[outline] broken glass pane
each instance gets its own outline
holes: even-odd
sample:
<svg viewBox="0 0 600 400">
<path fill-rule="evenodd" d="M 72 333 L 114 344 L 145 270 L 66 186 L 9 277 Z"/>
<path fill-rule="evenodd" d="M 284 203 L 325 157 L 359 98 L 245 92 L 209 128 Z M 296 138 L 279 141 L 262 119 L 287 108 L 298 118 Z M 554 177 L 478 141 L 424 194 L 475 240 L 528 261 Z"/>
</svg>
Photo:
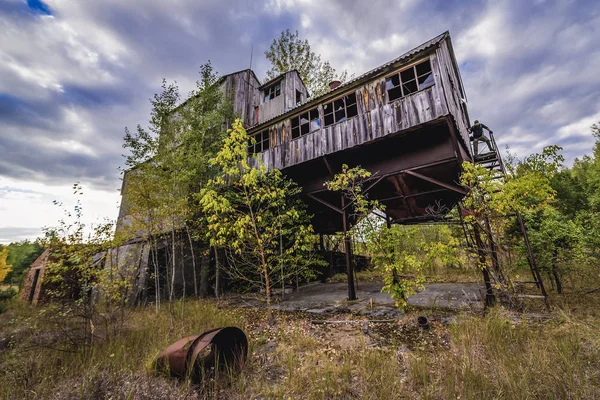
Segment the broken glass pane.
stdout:
<svg viewBox="0 0 600 400">
<path fill-rule="evenodd" d="M 415 79 L 414 68 L 410 68 L 406 70 L 401 72 L 400 75 L 401 76 L 401 80 L 403 83 L 404 84 L 409 81 Z"/>
<path fill-rule="evenodd" d="M 402 94 L 401 87 L 397 87 L 390 90 L 388 90 L 388 101 L 392 101 L 402 97 Z"/>
<path fill-rule="evenodd" d="M 300 131 L 299 127 L 294 127 L 296 128 L 292 128 L 292 139 L 296 139 L 296 138 L 300 137 Z"/>
<path fill-rule="evenodd" d="M 348 107 L 347 108 L 347 118 L 350 118 L 355 116 L 359 113 L 357 113 L 357 108 L 356 104 L 355 104 Z"/>
<path fill-rule="evenodd" d="M 395 87 L 399 86 L 400 83 L 399 76 L 396 74 L 387 78 L 386 79 L 386 88 L 389 90 L 394 88 Z"/>
<path fill-rule="evenodd" d="M 300 115 L 300 124 L 308 124 L 309 120 L 309 116 L 308 112 Z"/>
<path fill-rule="evenodd" d="M 417 76 L 425 75 L 426 74 L 431 72 L 431 67 L 429 59 L 417 65 L 416 68 Z"/>
<path fill-rule="evenodd" d="M 320 129 L 321 123 L 322 122 L 318 119 L 314 120 L 312 120 L 310 124 L 310 128 L 311 132 L 316 130 Z"/>
<path fill-rule="evenodd" d="M 343 112 L 344 107 L 344 104 L 343 99 L 337 99 L 339 100 L 335 100 L 334 105 L 334 109 L 336 112 L 336 113 L 340 111 L 341 109 Z M 336 119 L 337 121 L 337 118 Z"/>
<path fill-rule="evenodd" d="M 347 108 L 349 106 L 356 103 L 356 95 L 353 93 L 346 96 L 345 97 L 345 104 Z"/>
<path fill-rule="evenodd" d="M 311 121 L 320 119 L 319 118 L 319 114 L 317 109 L 314 109 L 310 111 L 310 119 Z"/>
<path fill-rule="evenodd" d="M 419 76 L 418 82 L 419 80 L 419 85 L 420 89 L 423 89 L 432 86 L 434 83 L 433 75 L 430 73 L 431 74 L 424 75 L 420 77 Z"/>
<path fill-rule="evenodd" d="M 328 126 L 333 124 L 334 123 L 334 119 L 333 114 L 326 114 L 324 117 L 324 122 L 325 126 Z"/>
<path fill-rule="evenodd" d="M 309 125 L 308 123 L 306 124 L 301 125 L 300 130 L 301 130 L 300 134 L 303 135 L 308 134 L 309 132 Z"/>
<path fill-rule="evenodd" d="M 418 89 L 416 80 L 413 80 L 409 82 L 403 82 L 403 91 L 405 97 L 406 95 L 417 91 Z"/>
</svg>

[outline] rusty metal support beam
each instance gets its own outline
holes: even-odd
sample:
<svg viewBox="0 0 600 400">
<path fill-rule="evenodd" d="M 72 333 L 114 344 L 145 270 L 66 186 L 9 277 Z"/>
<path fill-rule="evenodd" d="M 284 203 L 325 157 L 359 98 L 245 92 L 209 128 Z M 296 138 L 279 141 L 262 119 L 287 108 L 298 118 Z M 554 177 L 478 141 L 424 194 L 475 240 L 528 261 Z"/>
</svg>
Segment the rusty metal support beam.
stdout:
<svg viewBox="0 0 600 400">
<path fill-rule="evenodd" d="M 388 201 L 396 200 L 401 199 L 408 199 L 416 197 L 423 196 L 436 193 L 444 192 L 448 189 L 443 188 L 445 189 L 436 189 L 429 191 L 419 193 L 410 195 L 402 196 L 404 195 L 395 196 L 379 200 L 382 203 Z"/>
<path fill-rule="evenodd" d="M 409 171 L 413 172 L 422 169 L 435 166 L 451 163 L 451 162 L 456 163 L 457 159 L 453 157 L 430 163 L 426 164 L 420 165 L 416 167 L 394 171 L 386 174 L 380 175 L 380 177 L 385 178 L 393 176 L 398 176 Z M 312 194 L 330 191 L 326 188 L 322 189 L 314 190 L 310 192 L 303 194 Z M 329 163 L 325 157 L 323 158 L 332 178 L 334 174 Z"/>
<path fill-rule="evenodd" d="M 457 186 L 452 185 L 445 183 L 433 178 L 420 174 L 410 170 L 405 170 L 404 173 L 421 179 L 437 185 L 448 189 L 463 195 L 464 195 L 468 194 L 466 190 Z"/>
<path fill-rule="evenodd" d="M 350 238 L 347 232 L 348 228 L 347 214 L 344 210 L 342 213 L 345 250 L 346 268 L 347 274 L 348 296 L 348 300 L 352 301 L 357 299 L 356 294 L 354 283 L 351 249 L 351 245 Z M 343 194 L 341 197 L 341 203 L 343 209 L 345 205 L 345 200 Z"/>
<path fill-rule="evenodd" d="M 307 194 L 308 197 L 328 207 L 341 214 L 345 213 L 344 212 L 342 209 L 331 204 L 326 201 L 321 199 L 317 197 L 312 194 Z"/>
<path fill-rule="evenodd" d="M 381 181 L 381 180 L 385 178 L 382 176 L 380 176 L 377 180 L 366 189 L 363 192 L 363 194 L 365 194 Z M 342 210 L 344 210 L 352 205 L 355 201 L 353 200 L 342 208 Z"/>
<path fill-rule="evenodd" d="M 323 156 L 323 160 L 330 175 L 332 178 L 334 175 L 334 173 L 332 168 L 326 156 Z"/>
</svg>

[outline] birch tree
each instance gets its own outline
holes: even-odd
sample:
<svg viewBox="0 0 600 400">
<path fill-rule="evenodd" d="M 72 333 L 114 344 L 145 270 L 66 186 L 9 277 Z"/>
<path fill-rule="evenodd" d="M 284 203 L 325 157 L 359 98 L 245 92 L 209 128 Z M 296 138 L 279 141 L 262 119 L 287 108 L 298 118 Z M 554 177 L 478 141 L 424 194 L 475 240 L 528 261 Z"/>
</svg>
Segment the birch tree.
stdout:
<svg viewBox="0 0 600 400">
<path fill-rule="evenodd" d="M 249 288 L 264 290 L 267 305 L 270 310 L 273 288 L 282 281 L 297 275 L 304 277 L 310 276 L 311 235 L 313 231 L 304 207 L 297 197 L 301 189 L 277 170 L 269 171 L 255 159 L 257 166 L 251 164 L 247 150 L 249 138 L 239 118 L 234 123 L 221 149 L 210 163 L 222 171 L 200 191 L 198 198 L 206 219 L 208 229 L 207 234 L 212 245 L 223 248 L 228 256 L 228 266 L 224 270 L 230 278 L 242 283 Z"/>
</svg>

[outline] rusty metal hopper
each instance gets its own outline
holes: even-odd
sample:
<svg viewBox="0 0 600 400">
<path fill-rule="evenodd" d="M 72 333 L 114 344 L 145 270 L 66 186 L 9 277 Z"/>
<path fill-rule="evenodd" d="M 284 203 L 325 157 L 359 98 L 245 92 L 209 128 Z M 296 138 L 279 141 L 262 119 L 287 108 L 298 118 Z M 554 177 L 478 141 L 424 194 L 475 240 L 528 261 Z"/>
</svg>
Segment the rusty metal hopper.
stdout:
<svg viewBox="0 0 600 400">
<path fill-rule="evenodd" d="M 205 378 L 226 368 L 238 373 L 243 367 L 247 357 L 248 345 L 247 338 L 243 331 L 236 327 L 225 327 L 207 331 L 200 335 L 189 336 L 179 340 L 162 351 L 157 357 L 156 366 L 157 372 L 184 379 L 188 378 L 195 382 L 200 382 Z"/>
</svg>

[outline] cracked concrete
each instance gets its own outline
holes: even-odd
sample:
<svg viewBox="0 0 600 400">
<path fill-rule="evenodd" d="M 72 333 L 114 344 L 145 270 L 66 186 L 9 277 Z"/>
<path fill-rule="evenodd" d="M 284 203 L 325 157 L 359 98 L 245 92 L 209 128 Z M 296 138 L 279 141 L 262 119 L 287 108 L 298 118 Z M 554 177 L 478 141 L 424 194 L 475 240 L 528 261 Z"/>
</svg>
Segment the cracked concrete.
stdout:
<svg viewBox="0 0 600 400">
<path fill-rule="evenodd" d="M 301 287 L 297 292 L 287 295 L 285 299 L 273 305 L 273 309 L 285 311 L 299 311 L 316 314 L 352 313 L 382 319 L 401 317 L 403 313 L 395 306 L 394 301 L 388 294 L 381 292 L 382 284 L 374 283 L 363 283 L 358 285 L 356 292 L 358 300 L 352 301 L 347 301 L 347 287 L 345 283 L 314 283 Z M 481 284 L 467 283 L 437 283 L 425 285 L 425 289 L 414 295 L 409 297 L 408 302 L 409 306 L 420 308 L 431 308 L 457 311 L 474 309 L 479 310 L 483 308 L 482 299 L 483 288 Z"/>
</svg>

